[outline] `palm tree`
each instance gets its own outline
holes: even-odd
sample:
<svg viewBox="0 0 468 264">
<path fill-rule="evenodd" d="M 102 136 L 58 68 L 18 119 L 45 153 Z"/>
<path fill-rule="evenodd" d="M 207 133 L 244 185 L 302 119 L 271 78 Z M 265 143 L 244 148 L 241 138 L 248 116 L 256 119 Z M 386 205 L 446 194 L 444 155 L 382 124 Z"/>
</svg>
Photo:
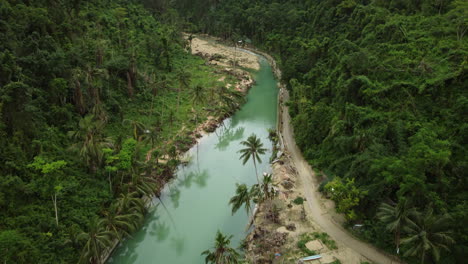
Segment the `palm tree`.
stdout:
<svg viewBox="0 0 468 264">
<path fill-rule="evenodd" d="M 405 199 L 401 199 L 398 204 L 391 201 L 390 203 L 382 203 L 378 209 L 376 216 L 386 225 L 386 229 L 394 233 L 394 240 L 396 247 L 397 254 L 399 253 L 400 239 L 402 227 L 408 223 L 410 217 L 418 214 L 415 208 L 410 207 L 409 202 Z"/>
<path fill-rule="evenodd" d="M 275 190 L 274 188 L 275 184 L 273 181 L 273 179 L 272 174 L 270 174 L 264 173 L 264 176 L 262 182 L 261 187 L 263 194 L 265 197 L 265 199 L 270 199 L 271 201 L 275 195 Z"/>
<path fill-rule="evenodd" d="M 137 192 L 129 192 L 127 193 L 121 193 L 120 196 L 117 201 L 117 205 L 119 210 L 119 212 L 123 212 L 130 213 L 130 212 L 143 213 L 146 211 L 144 204 L 142 200 Z"/>
<path fill-rule="evenodd" d="M 123 125 L 130 124 L 133 130 L 133 136 L 135 140 L 139 141 L 140 139 L 140 135 L 141 135 L 147 130 L 145 125 L 139 121 L 127 119 L 124 119 L 122 122 Z"/>
<path fill-rule="evenodd" d="M 78 130 L 74 131 L 69 131 L 68 134 L 71 138 L 77 141 L 71 148 L 77 150 L 80 156 L 89 167 L 92 172 L 96 171 L 98 166 L 101 164 L 103 157 L 103 153 L 102 149 L 106 146 L 111 144 L 102 137 L 102 132 L 104 128 L 105 123 L 100 120 L 95 120 L 94 115 L 87 115 L 79 121 L 79 126 Z"/>
<path fill-rule="evenodd" d="M 436 263 L 440 258 L 440 251 L 445 250 L 450 251 L 448 246 L 455 242 L 447 228 L 453 218 L 448 214 L 439 215 L 434 215 L 432 208 L 421 214 L 417 214 L 411 219 L 408 222 L 404 229 L 404 230 L 409 236 L 402 239 L 401 244 L 408 245 L 408 249 L 403 256 L 415 256 L 419 255 L 421 259 L 421 263 L 425 263 L 426 255 L 429 251 Z"/>
<path fill-rule="evenodd" d="M 230 243 L 230 239 L 232 238 L 232 235 L 228 237 L 223 235 L 220 231 L 217 231 L 215 241 L 215 245 L 213 251 L 207 250 L 201 253 L 202 255 L 206 255 L 205 259 L 205 263 L 222 264 L 235 264 L 239 263 L 239 253 L 233 248 L 229 247 Z"/>
<path fill-rule="evenodd" d="M 236 194 L 230 199 L 229 203 L 232 207 L 232 214 L 233 214 L 238 211 L 238 209 L 244 205 L 247 213 L 249 213 L 251 209 L 251 199 L 250 193 L 246 185 L 247 184 L 236 184 Z"/>
<path fill-rule="evenodd" d="M 78 240 L 82 241 L 86 241 L 84 248 L 83 248 L 79 263 L 86 263 L 99 264 L 103 263 L 101 257 L 104 251 L 110 247 L 112 243 L 114 237 L 114 233 L 110 231 L 105 229 L 102 225 L 101 221 L 96 217 L 91 220 L 88 232 L 84 232 L 78 235 Z"/>
<path fill-rule="evenodd" d="M 178 72 L 178 78 L 179 84 L 177 100 L 177 108 L 176 112 L 178 113 L 179 112 L 180 98 L 181 88 L 187 88 L 190 86 L 190 82 L 191 74 L 188 72 L 182 69 Z"/>
<path fill-rule="evenodd" d="M 252 134 L 252 135 L 248 137 L 246 141 L 242 141 L 241 144 L 245 146 L 246 148 L 240 150 L 241 155 L 240 157 L 243 161 L 243 165 L 245 165 L 247 161 L 248 161 L 251 157 L 255 168 L 255 174 L 257 178 L 257 181 L 260 185 L 260 179 L 259 181 L 256 163 L 257 162 L 261 163 L 262 162 L 260 158 L 259 154 L 263 154 L 265 153 L 267 149 L 263 148 L 263 144 L 258 137 L 254 134 Z"/>
<path fill-rule="evenodd" d="M 194 106 L 198 105 L 205 102 L 205 98 L 204 96 L 205 92 L 203 86 L 197 85 L 194 88 L 193 93 L 192 102 Z M 196 112 L 196 123 L 198 123 L 198 115 Z"/>
<path fill-rule="evenodd" d="M 148 129 L 144 130 L 144 134 L 140 137 L 144 140 L 142 141 L 150 142 L 151 144 L 151 148 L 153 149 L 156 142 L 158 138 L 159 134 L 159 132 L 155 126 L 154 128 L 150 129 Z"/>
<path fill-rule="evenodd" d="M 130 233 L 135 231 L 139 226 L 143 218 L 143 214 L 136 212 L 124 213 L 126 212 L 119 212 L 117 204 L 112 204 L 109 210 L 104 213 L 105 217 L 100 220 L 100 224 L 106 227 L 107 230 L 113 232 L 120 242 L 122 235 L 126 236 L 130 236 Z"/>
</svg>

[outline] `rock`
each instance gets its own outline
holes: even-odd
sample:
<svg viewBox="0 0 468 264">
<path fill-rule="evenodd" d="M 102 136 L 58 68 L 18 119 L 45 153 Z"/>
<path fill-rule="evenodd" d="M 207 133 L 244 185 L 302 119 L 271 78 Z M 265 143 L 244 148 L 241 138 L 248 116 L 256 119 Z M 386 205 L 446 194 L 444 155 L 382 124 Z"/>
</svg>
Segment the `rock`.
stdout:
<svg viewBox="0 0 468 264">
<path fill-rule="evenodd" d="M 294 185 L 291 181 L 287 180 L 285 180 L 281 182 L 281 184 L 285 189 L 289 189 L 288 190 L 293 188 L 294 186 Z"/>
<path fill-rule="evenodd" d="M 296 229 L 296 227 L 294 223 L 290 223 L 292 224 L 288 224 L 286 227 L 287 230 L 291 231 L 295 231 Z"/>
<path fill-rule="evenodd" d="M 282 226 L 278 228 L 277 227 L 276 232 L 283 233 L 288 233 L 288 231 L 287 227 Z"/>
<path fill-rule="evenodd" d="M 319 251 L 323 249 L 323 247 L 322 243 L 318 240 L 312 240 L 314 241 L 310 241 L 305 244 L 305 245 L 309 250 L 314 251 Z"/>
</svg>

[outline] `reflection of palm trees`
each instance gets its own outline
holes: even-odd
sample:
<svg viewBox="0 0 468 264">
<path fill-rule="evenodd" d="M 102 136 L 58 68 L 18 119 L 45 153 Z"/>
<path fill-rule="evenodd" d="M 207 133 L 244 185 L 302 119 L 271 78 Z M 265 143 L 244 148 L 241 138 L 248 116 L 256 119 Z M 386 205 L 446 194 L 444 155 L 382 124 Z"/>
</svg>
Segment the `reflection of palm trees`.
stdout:
<svg viewBox="0 0 468 264">
<path fill-rule="evenodd" d="M 201 171 L 192 171 L 187 174 L 185 174 L 185 176 L 179 180 L 178 185 L 175 187 L 177 188 L 182 186 L 186 188 L 190 188 L 192 185 L 192 183 L 195 183 L 198 187 L 202 188 L 206 186 L 209 175 L 208 171 L 205 169 Z"/>
<path fill-rule="evenodd" d="M 149 231 L 150 235 L 156 237 L 158 241 L 163 241 L 167 239 L 170 233 L 170 227 L 164 222 L 158 221 L 154 221 L 151 227 L 151 230 Z"/>
<path fill-rule="evenodd" d="M 178 256 L 182 255 L 183 252 L 185 247 L 185 241 L 184 237 L 180 236 L 175 237 L 171 238 L 171 243 L 176 252 Z"/>
<path fill-rule="evenodd" d="M 208 171 L 206 169 L 200 172 L 195 173 L 194 177 L 193 178 L 196 185 L 201 188 L 205 187 L 207 183 L 207 180 L 209 177 Z"/>
<path fill-rule="evenodd" d="M 175 230 L 177 230 L 177 229 L 174 219 L 173 219 L 171 214 L 170 212 L 164 203 L 161 198 L 161 192 L 159 191 L 157 192 L 156 192 L 155 196 L 159 201 L 160 203 L 163 207 L 167 213 L 168 216 L 170 220 L 173 225 Z"/>
<path fill-rule="evenodd" d="M 218 142 L 215 146 L 215 148 L 220 150 L 222 151 L 226 150 L 230 143 L 241 139 L 244 137 L 244 133 L 245 129 L 244 127 L 240 127 L 234 130 L 231 125 L 229 127 L 222 131 L 224 132 L 219 135 L 218 136 Z"/>
<path fill-rule="evenodd" d="M 177 188 L 172 188 L 169 195 L 173 204 L 174 208 L 178 208 L 179 206 L 179 202 L 181 191 L 176 187 Z"/>
</svg>

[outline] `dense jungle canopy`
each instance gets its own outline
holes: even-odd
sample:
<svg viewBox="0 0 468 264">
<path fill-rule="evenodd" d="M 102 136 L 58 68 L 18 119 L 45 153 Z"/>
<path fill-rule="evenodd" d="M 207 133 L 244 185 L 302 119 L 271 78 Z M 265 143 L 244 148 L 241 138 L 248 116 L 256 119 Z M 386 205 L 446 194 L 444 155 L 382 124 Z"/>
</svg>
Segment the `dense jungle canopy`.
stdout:
<svg viewBox="0 0 468 264">
<path fill-rule="evenodd" d="M 436 247 L 438 230 L 446 230 L 453 241 L 447 250 L 439 247 L 440 263 L 464 263 L 468 250 L 468 194 L 467 190 L 468 150 L 468 19 L 468 2 L 461 0 L 153 0 L 72 0 L 0 0 L 0 261 L 7 263 L 54 263 L 97 262 L 97 256 L 112 243 L 99 239 L 118 229 L 118 238 L 137 229 L 145 212 L 140 197 L 153 192 L 160 184 L 151 177 L 140 176 L 149 173 L 164 177 L 176 165 L 176 161 L 149 167 L 143 163 L 145 153 L 179 129 L 182 120 L 188 120 L 192 104 L 190 88 L 189 76 L 198 76 L 200 83 L 209 78 L 198 71 L 202 61 L 187 54 L 180 32 L 207 33 L 234 42 L 243 40 L 269 53 L 276 58 L 282 72 L 282 80 L 291 94 L 290 109 L 297 142 L 306 158 L 323 177 L 322 190 L 341 189 L 340 194 L 329 193 L 339 211 L 345 213 L 350 224 L 364 223 L 366 227 L 359 236 L 394 254 L 394 236 L 401 232 L 390 231 L 383 218 L 377 216 L 382 203 L 397 204 L 394 208 L 412 208 L 425 214 L 418 229 L 410 226 L 401 230 L 402 236 L 429 234 Z M 181 136 L 170 148 L 158 148 L 152 154 L 173 156 L 186 143 Z M 401 244 L 402 251 L 417 250 L 418 243 Z M 405 257 L 409 263 L 420 263 L 419 255 Z M 437 258 L 433 253 L 426 261 L 435 264 Z M 103 230 L 96 227 L 103 224 L 110 228 Z"/>
</svg>

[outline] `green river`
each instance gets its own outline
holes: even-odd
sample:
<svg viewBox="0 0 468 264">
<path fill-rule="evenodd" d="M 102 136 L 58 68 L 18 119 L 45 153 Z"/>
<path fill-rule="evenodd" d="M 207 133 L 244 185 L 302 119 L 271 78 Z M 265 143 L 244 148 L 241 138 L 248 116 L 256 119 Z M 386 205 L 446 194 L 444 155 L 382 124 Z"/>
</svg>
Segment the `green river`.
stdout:
<svg viewBox="0 0 468 264">
<path fill-rule="evenodd" d="M 240 143 L 253 133 L 260 137 L 265 147 L 269 149 L 265 155 L 261 156 L 262 162 L 258 167 L 259 174 L 265 171 L 270 171 L 269 160 L 271 153 L 271 143 L 268 139 L 267 128 L 275 128 L 276 122 L 278 88 L 272 69 L 266 59 L 260 57 L 260 70 L 253 73 L 256 83 L 249 92 L 247 96 L 247 102 L 232 118 L 225 120 L 224 125 L 219 127 L 216 132 L 203 137 L 197 147 L 193 147 L 189 152 L 192 157 L 192 162 L 188 165 L 179 168 L 175 179 L 165 189 L 162 196 L 163 204 L 153 208 L 148 215 L 144 226 L 129 239 L 123 242 L 115 251 L 107 263 L 122 264 L 138 263 L 145 264 L 149 263 L 160 264 L 193 264 L 204 263 L 204 258 L 200 252 L 211 248 L 214 244 L 214 238 L 217 230 L 234 236 L 231 241 L 231 246 L 238 247 L 239 243 L 246 235 L 248 216 L 243 208 L 232 216 L 228 202 L 235 192 L 236 183 L 246 183 L 250 185 L 256 182 L 254 165 L 251 160 L 244 166 L 239 158 L 238 150 L 242 148 Z M 156 199 L 153 204 L 159 204 Z"/>
</svg>

